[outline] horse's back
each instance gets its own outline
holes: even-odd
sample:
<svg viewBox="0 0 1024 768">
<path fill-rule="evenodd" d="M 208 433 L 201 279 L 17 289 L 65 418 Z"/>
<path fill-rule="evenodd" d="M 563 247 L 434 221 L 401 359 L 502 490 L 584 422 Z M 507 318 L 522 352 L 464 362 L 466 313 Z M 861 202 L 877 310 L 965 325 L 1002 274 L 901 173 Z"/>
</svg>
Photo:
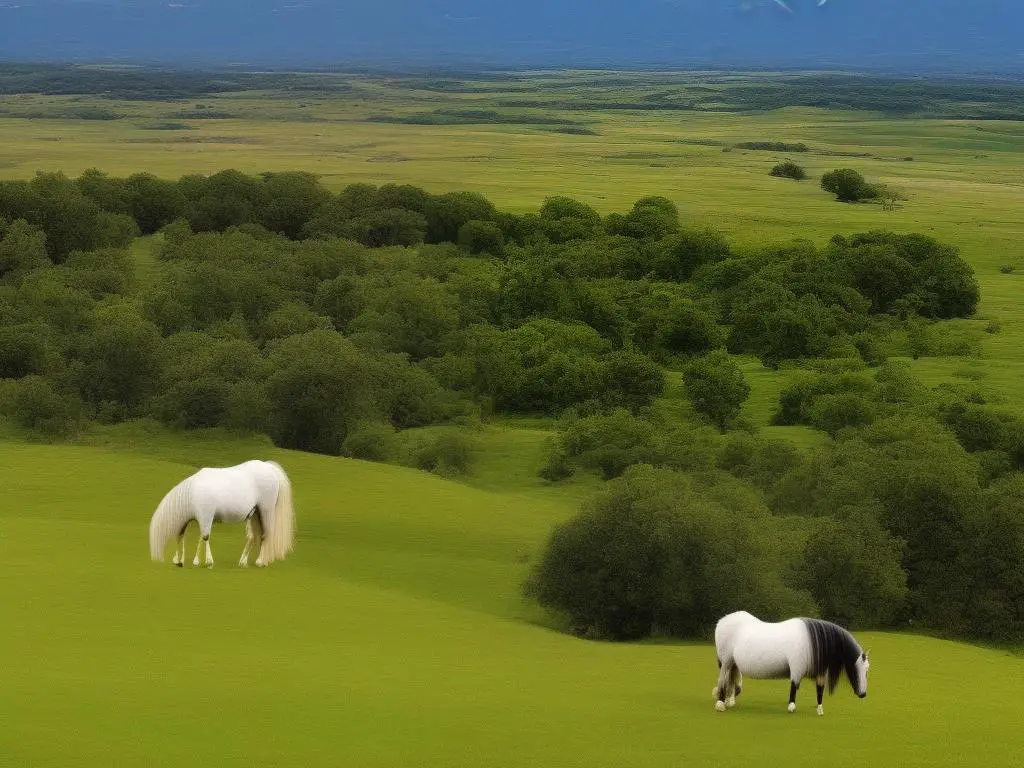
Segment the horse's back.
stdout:
<svg viewBox="0 0 1024 768">
<path fill-rule="evenodd" d="M 191 477 L 191 493 L 195 504 L 206 507 L 218 514 L 246 517 L 253 508 L 265 500 L 269 494 L 276 494 L 277 480 L 274 468 L 266 463 L 258 460 L 252 460 L 230 467 L 214 467 L 202 468 Z"/>
<path fill-rule="evenodd" d="M 734 635 L 731 651 L 732 658 L 743 673 L 755 678 L 777 678 L 790 676 L 795 672 L 801 676 L 807 663 L 806 655 L 807 645 L 802 621 L 798 619 L 790 619 L 780 622 L 765 622 L 758 620 L 741 624 Z"/>
</svg>

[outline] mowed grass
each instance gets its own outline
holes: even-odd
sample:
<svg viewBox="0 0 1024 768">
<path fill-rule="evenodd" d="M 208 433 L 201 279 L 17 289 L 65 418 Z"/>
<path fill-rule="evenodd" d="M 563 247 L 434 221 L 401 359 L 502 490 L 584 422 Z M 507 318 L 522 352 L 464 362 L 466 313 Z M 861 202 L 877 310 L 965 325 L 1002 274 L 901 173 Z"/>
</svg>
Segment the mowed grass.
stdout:
<svg viewBox="0 0 1024 768">
<path fill-rule="evenodd" d="M 243 455 L 273 456 L 286 466 L 295 484 L 300 538 L 292 556 L 266 570 L 237 568 L 242 528 L 218 526 L 211 541 L 218 565 L 211 571 L 150 563 L 145 540 L 149 515 L 162 494 L 194 468 L 151 456 L 96 448 L 0 442 L 0 478 L 6 497 L 0 512 L 0 638 L 0 748 L 6 765 L 164 765 L 555 766 L 770 765 L 815 766 L 1012 764 L 1018 756 L 1023 660 L 1007 653 L 909 635 L 863 633 L 860 637 L 874 655 L 869 698 L 860 702 L 845 688 L 827 701 L 825 718 L 813 715 L 813 687 L 805 686 L 796 715 L 785 713 L 786 683 L 749 681 L 736 711 L 716 714 L 709 698 L 717 670 L 708 644 L 608 644 L 577 640 L 546 628 L 542 615 L 519 597 L 519 584 L 551 525 L 573 513 L 574 503 L 481 491 L 404 469 L 268 449 L 257 444 L 205 441 L 194 447 L 204 461 L 233 461 Z M 168 455 L 188 447 L 185 443 L 159 449 Z"/>
</svg>

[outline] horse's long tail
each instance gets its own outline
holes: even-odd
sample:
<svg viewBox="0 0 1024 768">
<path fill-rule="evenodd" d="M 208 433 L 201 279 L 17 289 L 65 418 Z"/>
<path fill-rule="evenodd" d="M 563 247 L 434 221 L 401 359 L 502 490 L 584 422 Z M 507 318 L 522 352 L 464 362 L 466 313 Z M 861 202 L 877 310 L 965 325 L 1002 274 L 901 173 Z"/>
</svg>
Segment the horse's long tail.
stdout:
<svg viewBox="0 0 1024 768">
<path fill-rule="evenodd" d="M 169 491 L 160 502 L 151 519 L 149 530 L 149 539 L 151 556 L 154 561 L 162 562 L 167 541 L 172 537 L 180 533 L 183 528 L 194 516 L 191 503 L 190 482 L 191 478 L 187 478 Z"/>
<path fill-rule="evenodd" d="M 268 562 L 284 558 L 294 545 L 295 526 L 291 483 L 284 469 L 274 461 L 268 462 L 275 469 L 279 477 L 278 490 L 274 511 L 268 528 L 265 532 L 265 555 Z"/>
</svg>

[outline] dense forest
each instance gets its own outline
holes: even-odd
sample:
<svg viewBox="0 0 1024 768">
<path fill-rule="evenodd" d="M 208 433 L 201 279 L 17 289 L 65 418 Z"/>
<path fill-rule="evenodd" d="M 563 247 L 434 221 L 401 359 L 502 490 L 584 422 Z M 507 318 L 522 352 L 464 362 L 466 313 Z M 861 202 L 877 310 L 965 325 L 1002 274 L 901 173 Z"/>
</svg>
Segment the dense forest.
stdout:
<svg viewBox="0 0 1024 768">
<path fill-rule="evenodd" d="M 414 186 L 353 184 L 334 194 L 308 173 L 248 175 L 231 170 L 172 181 L 141 173 L 122 179 L 91 170 L 74 180 L 56 173 L 0 183 L 0 413 L 18 428 L 53 439 L 94 425 L 150 418 L 177 429 L 218 428 L 265 433 L 282 447 L 412 465 L 453 475 L 470 465 L 474 426 L 502 414 L 542 414 L 558 425 L 540 475 L 554 483 L 586 470 L 610 480 L 575 520 L 557 528 L 526 589 L 582 635 L 624 639 L 659 633 L 687 636 L 706 633 L 715 617 L 739 604 L 768 616 L 810 611 L 863 628 L 913 626 L 961 636 L 1020 641 L 1024 633 L 1024 423 L 966 386 L 924 387 L 897 358 L 950 353 L 959 341 L 940 321 L 971 316 L 980 298 L 972 271 L 954 248 L 922 235 L 878 232 L 738 249 L 715 230 L 687 225 L 671 201 L 654 195 L 606 216 L 574 198 L 548 197 L 534 214 L 504 213 L 476 192 L 433 194 Z M 762 436 L 740 416 L 749 389 L 735 355 L 754 356 L 770 367 L 802 370 L 779 399 L 775 423 L 809 425 L 832 438 L 808 452 Z M 138 235 L 159 233 L 156 267 L 139 270 L 130 247 Z M 662 396 L 671 377 L 681 379 L 690 407 L 682 414 Z"/>
</svg>

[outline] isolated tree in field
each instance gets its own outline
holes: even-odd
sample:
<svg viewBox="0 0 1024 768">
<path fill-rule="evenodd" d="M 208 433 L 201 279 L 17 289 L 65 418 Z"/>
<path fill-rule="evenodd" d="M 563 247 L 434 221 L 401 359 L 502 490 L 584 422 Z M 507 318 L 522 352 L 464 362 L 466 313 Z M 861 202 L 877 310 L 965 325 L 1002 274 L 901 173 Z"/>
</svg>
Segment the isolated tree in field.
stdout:
<svg viewBox="0 0 1024 768">
<path fill-rule="evenodd" d="M 777 177 L 788 178 L 799 181 L 803 180 L 807 178 L 807 174 L 803 167 L 791 161 L 785 161 L 774 166 L 769 173 L 770 176 Z"/>
<path fill-rule="evenodd" d="M 868 184 L 862 175 L 855 170 L 846 168 L 833 170 L 823 175 L 821 181 L 821 188 L 836 195 L 837 200 L 844 202 L 854 202 L 865 199 L 872 199 L 878 197 L 879 191 L 874 185 Z"/>
<path fill-rule="evenodd" d="M 732 424 L 739 415 L 743 403 L 749 395 L 750 388 L 741 370 L 730 355 L 722 350 L 717 350 L 691 361 L 685 368 L 683 374 L 686 390 L 695 410 L 723 430 Z"/>
</svg>

